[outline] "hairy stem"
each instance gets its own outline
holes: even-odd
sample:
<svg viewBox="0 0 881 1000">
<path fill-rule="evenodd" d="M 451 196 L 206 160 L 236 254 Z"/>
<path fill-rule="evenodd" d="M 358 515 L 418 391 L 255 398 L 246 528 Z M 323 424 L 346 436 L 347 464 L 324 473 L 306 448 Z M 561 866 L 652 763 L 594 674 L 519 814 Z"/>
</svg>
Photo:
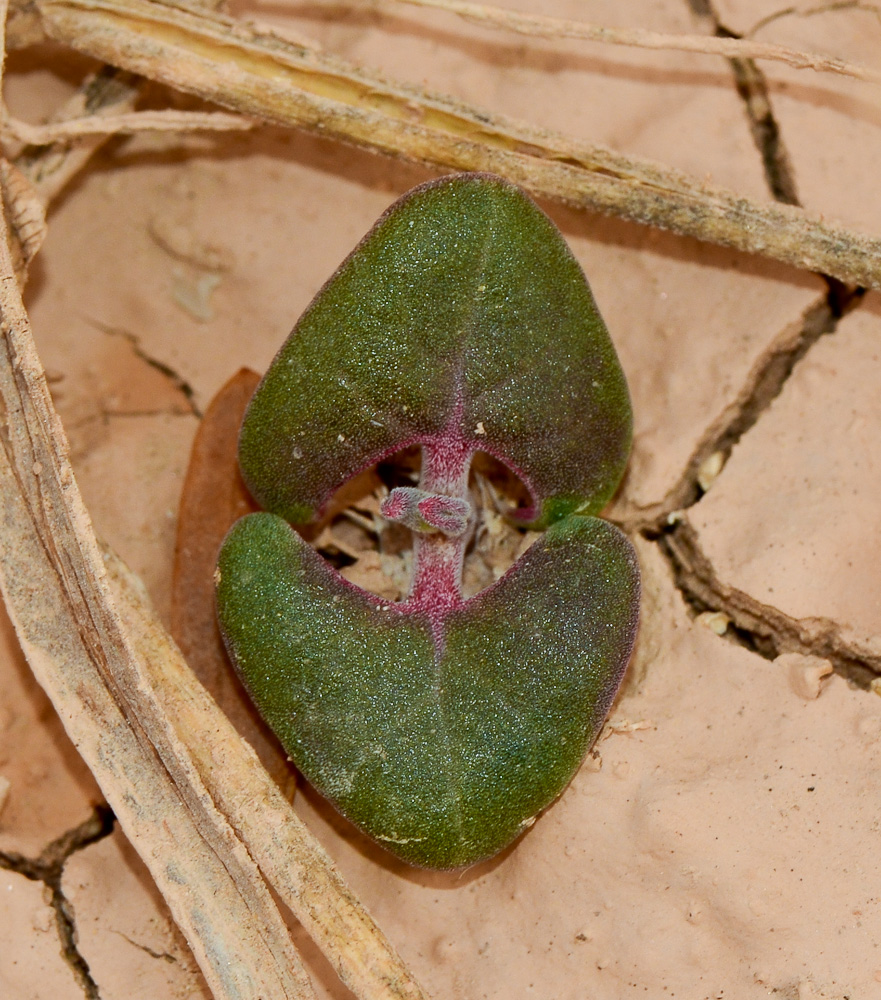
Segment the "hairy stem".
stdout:
<svg viewBox="0 0 881 1000">
<path fill-rule="evenodd" d="M 424 610 L 433 619 L 450 607 L 462 603 L 461 578 L 464 553 L 468 537 L 467 532 L 455 537 L 450 537 L 440 531 L 427 534 L 414 533 L 413 579 L 406 605 L 408 610 Z M 423 444 L 420 489 L 428 493 L 446 496 L 467 501 L 468 474 L 473 450 L 464 442 L 451 437 Z"/>
</svg>

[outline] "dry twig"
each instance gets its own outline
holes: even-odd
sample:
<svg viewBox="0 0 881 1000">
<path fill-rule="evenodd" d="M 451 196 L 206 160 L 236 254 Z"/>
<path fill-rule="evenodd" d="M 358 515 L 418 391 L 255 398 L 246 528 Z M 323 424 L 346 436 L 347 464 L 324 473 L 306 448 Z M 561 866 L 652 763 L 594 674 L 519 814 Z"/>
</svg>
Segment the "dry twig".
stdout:
<svg viewBox="0 0 881 1000">
<path fill-rule="evenodd" d="M 218 131 L 246 130 L 255 126 L 255 122 L 242 116 L 219 112 L 187 112 L 171 110 L 133 112 L 108 116 L 91 115 L 58 121 L 44 125 L 34 125 L 9 117 L 2 122 L 2 132 L 14 140 L 34 145 L 45 145 L 85 137 L 135 133 L 145 131 L 185 132 L 207 130 Z"/>
<path fill-rule="evenodd" d="M 81 137 L 76 143 L 57 141 L 47 145 L 27 146 L 16 159 L 15 164 L 33 184 L 39 198 L 45 207 L 83 167 L 92 155 L 109 136 L 98 133 L 87 137 Z M 98 121 L 105 116 L 114 117 L 132 112 L 141 84 L 129 74 L 110 67 L 105 67 L 84 81 L 76 93 L 53 116 L 52 123 L 86 116 Z"/>
<path fill-rule="evenodd" d="M 506 10 L 493 6 L 457 0 L 397 0 L 411 5 L 447 11 L 473 23 L 535 37 L 581 39 L 610 44 L 654 50 L 668 50 L 717 55 L 732 59 L 757 59 L 781 62 L 797 69 L 808 69 L 841 75 L 872 83 L 881 83 L 881 71 L 822 54 L 792 49 L 779 45 L 738 38 L 662 33 L 639 29 L 600 26 L 583 22 Z"/>
<path fill-rule="evenodd" d="M 411 86 L 402 86 L 328 55 L 210 12 L 178 8 L 153 0 L 33 0 L 49 36 L 93 56 L 252 117 L 306 129 L 389 154 L 453 169 L 489 170 L 506 176 L 531 192 L 752 253 L 759 253 L 795 266 L 828 274 L 853 284 L 881 288 L 881 241 L 836 227 L 793 206 L 763 204 L 699 182 L 668 167 L 583 143 L 561 134 L 509 120 Z"/>
</svg>

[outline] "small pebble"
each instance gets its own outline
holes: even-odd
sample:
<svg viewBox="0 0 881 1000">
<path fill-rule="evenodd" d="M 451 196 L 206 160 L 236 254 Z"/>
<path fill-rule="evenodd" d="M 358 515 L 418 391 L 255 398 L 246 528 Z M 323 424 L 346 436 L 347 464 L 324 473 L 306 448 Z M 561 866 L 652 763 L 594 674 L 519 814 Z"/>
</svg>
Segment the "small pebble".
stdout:
<svg viewBox="0 0 881 1000">
<path fill-rule="evenodd" d="M 697 473 L 697 480 L 698 484 L 703 491 L 707 492 L 724 467 L 725 461 L 724 452 L 718 451 L 710 455 L 700 466 Z"/>
<path fill-rule="evenodd" d="M 722 636 L 726 632 L 731 620 L 727 615 L 720 611 L 714 612 L 709 611 L 701 613 L 697 616 L 696 621 L 703 626 L 709 629 L 717 635 Z"/>
<path fill-rule="evenodd" d="M 823 679 L 833 673 L 833 666 L 828 660 L 815 656 L 792 652 L 782 654 L 775 659 L 774 663 L 786 670 L 788 682 L 795 694 L 806 700 L 813 700 L 819 697 L 821 692 Z"/>
</svg>

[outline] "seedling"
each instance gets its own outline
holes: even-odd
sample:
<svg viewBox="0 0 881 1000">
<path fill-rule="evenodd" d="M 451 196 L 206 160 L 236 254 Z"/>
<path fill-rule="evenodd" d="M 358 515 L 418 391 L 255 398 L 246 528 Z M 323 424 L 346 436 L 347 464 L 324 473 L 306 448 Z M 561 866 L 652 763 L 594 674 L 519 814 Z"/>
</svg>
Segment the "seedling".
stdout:
<svg viewBox="0 0 881 1000">
<path fill-rule="evenodd" d="M 583 274 L 554 225 L 522 191 L 497 177 L 467 173 L 417 187 L 388 210 L 311 303 L 264 377 L 243 419 L 239 461 L 250 491 L 267 512 L 250 515 L 233 526 L 220 553 L 217 592 L 219 621 L 232 659 L 261 713 L 305 777 L 357 826 L 405 861 L 430 868 L 456 868 L 491 856 L 511 842 L 565 788 L 601 728 L 629 658 L 637 623 L 638 569 L 632 546 L 617 528 L 595 517 L 619 483 L 630 447 L 631 415 L 626 382 Z M 414 574 L 407 599 L 390 604 L 347 582 L 290 527 L 314 520 L 335 490 L 359 471 L 414 443 L 423 449 L 420 487 L 393 489 L 382 513 L 414 530 Z M 468 495 L 469 465 L 476 451 L 487 452 L 518 474 L 532 502 L 510 516 L 545 533 L 497 583 L 466 601 L 461 594 L 461 569 L 473 514 Z"/>
</svg>

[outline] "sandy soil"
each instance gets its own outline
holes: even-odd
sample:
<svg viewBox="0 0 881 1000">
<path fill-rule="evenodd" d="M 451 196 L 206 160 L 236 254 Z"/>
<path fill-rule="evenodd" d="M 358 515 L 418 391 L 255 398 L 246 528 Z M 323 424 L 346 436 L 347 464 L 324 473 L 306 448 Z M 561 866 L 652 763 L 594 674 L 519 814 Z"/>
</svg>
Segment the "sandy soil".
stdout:
<svg viewBox="0 0 881 1000">
<path fill-rule="evenodd" d="M 848 681 L 847 649 L 879 648 L 879 372 L 881 296 L 869 293 L 837 319 L 823 278 L 660 232 L 546 203 L 585 269 L 620 354 L 632 391 L 637 434 L 629 474 L 610 512 L 629 524 L 673 513 L 664 498 L 688 496 L 689 510 L 667 521 L 708 558 L 721 598 L 695 605 L 692 566 L 654 536 L 637 538 L 646 586 L 641 636 L 629 679 L 596 751 L 565 793 L 512 850 L 462 875 L 427 874 L 405 868 L 353 831 L 307 788 L 297 792 L 296 805 L 433 997 L 446 1000 L 778 997 L 805 1000 L 881 997 L 881 888 L 874 863 L 881 821 L 881 700 Z M 96 529 L 143 578 L 162 616 L 170 620 L 176 511 L 193 436 L 210 399 L 240 366 L 262 371 L 313 294 L 388 204 L 431 172 L 304 135 L 264 128 L 251 134 L 188 138 L 149 136 L 112 142 L 52 208 L 48 240 L 33 270 L 26 301 Z M 106 836 L 87 825 L 102 797 L 27 669 L 5 619 L 0 630 L 0 908 L 0 996 L 20 1000 L 207 998 L 192 958 L 137 857 L 118 829 Z M 333 52 L 493 109 L 663 162 L 762 200 L 771 189 L 729 66 L 710 57 L 628 50 L 491 33 L 439 13 L 374 2 L 359 6 L 242 0 L 234 12 L 311 35 Z M 803 205 L 876 235 L 881 231 L 876 164 L 881 153 L 881 92 L 874 86 L 767 65 L 767 98 Z M 830 5 L 765 21 L 755 37 L 877 64 L 881 19 L 870 5 Z M 12 56 L 6 92 L 13 112 L 35 122 L 48 114 L 92 66 L 86 60 L 44 48 Z M 683 0 L 521 3 L 543 13 L 678 32 L 712 30 Z M 21 873 L 58 838 L 82 825 L 76 850 L 55 870 L 57 893 L 68 901 L 69 926 L 59 932 L 51 889 Z M 719 21 L 744 34 L 781 8 L 765 0 L 715 0 Z M 763 636 L 729 626 L 731 589 L 776 612 Z M 305 947 L 320 997 L 346 998 L 326 964 Z M 782 350 L 795 360 L 790 377 L 762 380 Z M 776 631 L 783 620 L 808 637 L 797 648 Z M 818 639 L 833 633 L 841 640 L 835 656 Z"/>
</svg>

